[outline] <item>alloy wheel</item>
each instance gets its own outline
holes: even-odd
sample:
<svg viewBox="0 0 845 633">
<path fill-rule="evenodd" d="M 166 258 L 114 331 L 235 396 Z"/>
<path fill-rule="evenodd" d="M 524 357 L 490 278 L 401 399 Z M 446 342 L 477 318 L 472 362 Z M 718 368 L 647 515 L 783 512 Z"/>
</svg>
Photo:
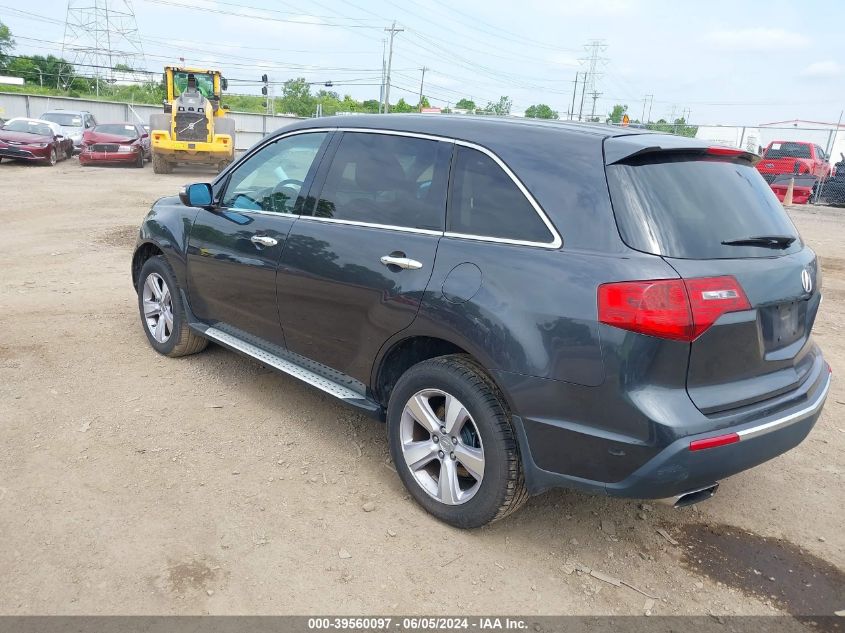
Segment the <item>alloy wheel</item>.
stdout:
<svg viewBox="0 0 845 633">
<path fill-rule="evenodd" d="M 143 287 L 142 300 L 144 316 L 148 329 L 155 340 L 160 343 L 166 342 L 173 333 L 173 309 L 171 292 L 164 279 L 157 272 L 148 274 Z"/>
<path fill-rule="evenodd" d="M 447 505 L 460 505 L 470 500 L 479 489 L 484 475 L 485 457 L 479 432 L 468 410 L 455 396 L 438 389 L 425 389 L 414 394 L 405 405 L 400 422 L 400 438 L 402 454 L 409 469 L 417 482 L 431 497 Z"/>
</svg>

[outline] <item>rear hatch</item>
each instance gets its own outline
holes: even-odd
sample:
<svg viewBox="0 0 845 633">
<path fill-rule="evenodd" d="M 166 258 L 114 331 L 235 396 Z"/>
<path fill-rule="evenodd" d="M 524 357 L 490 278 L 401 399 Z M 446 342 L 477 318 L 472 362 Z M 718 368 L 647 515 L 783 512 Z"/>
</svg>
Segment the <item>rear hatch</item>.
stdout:
<svg viewBox="0 0 845 633">
<path fill-rule="evenodd" d="M 768 185 L 754 167 L 756 156 L 741 151 L 702 146 L 675 138 L 661 142 L 661 135 L 609 138 L 605 144 L 608 184 L 621 237 L 631 248 L 663 257 L 684 281 L 694 327 L 690 334 L 687 390 L 692 401 L 703 413 L 714 413 L 757 403 L 794 390 L 810 375 L 817 353 L 810 336 L 820 301 L 820 276 L 815 252 L 803 244 L 797 231 Z"/>
</svg>

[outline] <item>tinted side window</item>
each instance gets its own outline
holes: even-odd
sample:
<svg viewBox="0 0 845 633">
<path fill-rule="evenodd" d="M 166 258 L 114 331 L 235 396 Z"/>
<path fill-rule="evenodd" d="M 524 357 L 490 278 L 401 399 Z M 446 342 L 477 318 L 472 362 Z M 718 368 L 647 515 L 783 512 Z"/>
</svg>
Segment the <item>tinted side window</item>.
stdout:
<svg viewBox="0 0 845 633">
<path fill-rule="evenodd" d="M 314 215 L 320 217 L 421 229 L 442 230 L 445 216 L 446 193 L 451 143 L 418 138 L 380 134 L 346 132 L 342 137 L 326 177 Z"/>
<path fill-rule="evenodd" d="M 264 147 L 237 167 L 231 176 L 222 200 L 222 206 L 230 208 L 288 213 L 298 212 L 297 202 L 300 198 L 300 193 L 313 162 L 327 134 L 322 132 L 295 135 L 281 139 Z"/>
<path fill-rule="evenodd" d="M 553 236 L 529 201 L 506 172 L 489 156 L 475 149 L 458 146 L 456 158 L 453 168 L 454 172 L 448 217 L 448 231 L 476 236 L 545 243 L 553 242 Z"/>
</svg>

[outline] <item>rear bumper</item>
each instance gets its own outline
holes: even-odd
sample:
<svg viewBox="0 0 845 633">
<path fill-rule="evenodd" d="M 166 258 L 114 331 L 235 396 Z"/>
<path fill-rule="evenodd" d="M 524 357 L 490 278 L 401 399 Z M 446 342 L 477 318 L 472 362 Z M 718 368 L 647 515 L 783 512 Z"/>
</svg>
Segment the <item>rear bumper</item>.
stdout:
<svg viewBox="0 0 845 633">
<path fill-rule="evenodd" d="M 713 485 L 725 478 L 763 463 L 797 446 L 808 434 L 819 418 L 832 379 L 829 369 L 819 353 L 817 370 L 796 393 L 790 394 L 788 405 L 757 408 L 756 413 L 745 411 L 711 419 L 710 430 L 685 435 L 655 423 L 646 441 L 626 441 L 621 436 L 581 427 L 576 432 L 562 420 L 541 420 L 514 416 L 514 423 L 520 443 L 528 488 L 534 494 L 556 487 L 568 487 L 611 496 L 656 499 L 668 498 Z M 732 433 L 739 435 L 739 441 L 709 449 L 690 451 L 690 442 Z M 573 466 L 573 455 L 589 454 L 589 466 L 582 464 Z M 638 466 L 625 472 L 613 464 L 634 464 Z M 703 416 L 691 406 L 688 415 Z"/>
</svg>

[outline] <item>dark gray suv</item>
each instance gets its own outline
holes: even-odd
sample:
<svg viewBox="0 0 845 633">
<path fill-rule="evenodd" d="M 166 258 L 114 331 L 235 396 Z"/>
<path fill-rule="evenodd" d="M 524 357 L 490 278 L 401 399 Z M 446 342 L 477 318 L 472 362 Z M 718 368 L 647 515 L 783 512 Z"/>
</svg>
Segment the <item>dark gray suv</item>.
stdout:
<svg viewBox="0 0 845 633">
<path fill-rule="evenodd" d="M 210 340 L 293 376 L 387 422 L 390 450 L 400 477 L 416 500 L 438 518 L 461 527 L 477 527 L 513 512 L 531 495 L 559 485 L 618 497 L 669 498 L 679 506 L 709 498 L 723 478 L 773 458 L 802 442 L 819 416 L 832 378 L 810 333 L 821 301 L 819 264 L 754 166 L 757 157 L 739 150 L 707 146 L 690 139 L 613 127 L 482 118 L 413 115 L 339 117 L 298 122 L 263 140 L 209 184 L 189 184 L 180 195 L 157 200 L 142 226 L 132 265 L 142 324 L 153 349 L 171 357 L 199 352 Z"/>
</svg>

